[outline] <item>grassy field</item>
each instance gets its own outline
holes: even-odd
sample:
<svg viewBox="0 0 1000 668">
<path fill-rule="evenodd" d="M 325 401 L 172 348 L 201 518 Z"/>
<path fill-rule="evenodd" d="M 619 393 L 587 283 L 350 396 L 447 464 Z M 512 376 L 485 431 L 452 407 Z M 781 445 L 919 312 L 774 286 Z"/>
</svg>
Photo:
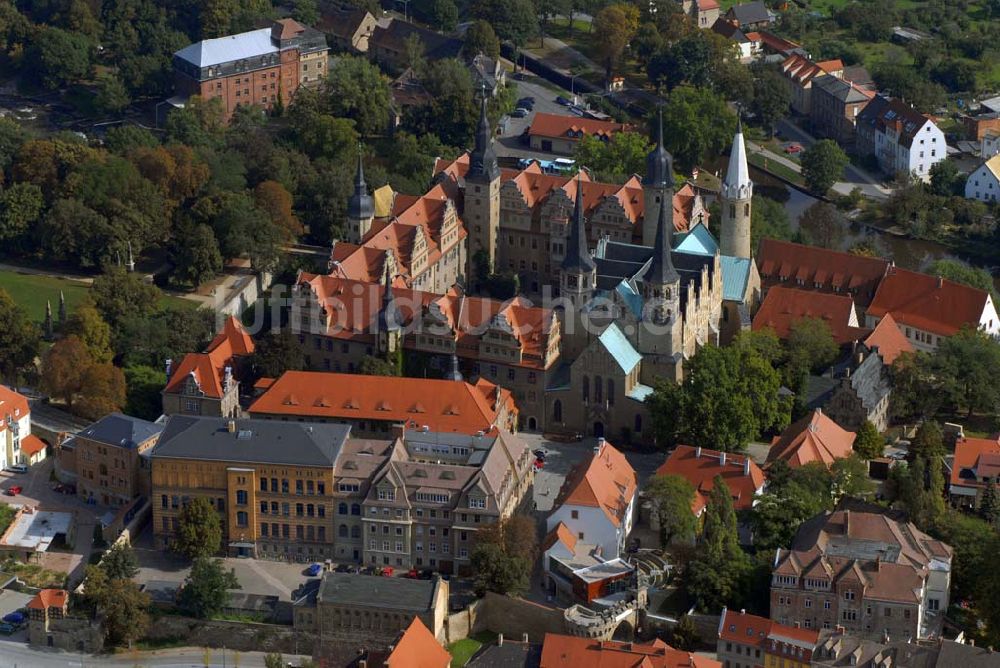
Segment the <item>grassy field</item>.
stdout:
<svg viewBox="0 0 1000 668">
<path fill-rule="evenodd" d="M 483 632 L 471 637 L 458 641 L 448 646 L 448 651 L 452 655 L 451 668 L 461 668 L 467 664 L 475 654 L 483 645 L 491 643 L 496 639 L 497 635 L 490 632 Z"/>
<path fill-rule="evenodd" d="M 85 297 L 90 288 L 84 283 L 70 279 L 17 272 L 9 270 L 0 270 L 0 288 L 9 292 L 16 302 L 25 308 L 31 318 L 36 321 L 44 322 L 46 302 L 51 302 L 54 317 L 58 317 L 59 294 L 61 290 L 65 296 L 68 313 L 72 313 L 74 309 Z M 171 296 L 164 296 L 161 300 L 161 306 L 171 306 L 181 308 L 197 308 L 198 302 Z"/>
</svg>

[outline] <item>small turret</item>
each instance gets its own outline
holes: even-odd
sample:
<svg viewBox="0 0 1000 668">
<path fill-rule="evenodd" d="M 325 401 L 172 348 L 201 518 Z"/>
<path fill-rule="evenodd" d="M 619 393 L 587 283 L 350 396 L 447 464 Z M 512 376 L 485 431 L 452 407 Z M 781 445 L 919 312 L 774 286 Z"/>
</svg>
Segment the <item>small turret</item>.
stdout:
<svg viewBox="0 0 1000 668">
<path fill-rule="evenodd" d="M 349 240 L 353 243 L 359 243 L 369 231 L 375 214 L 375 208 L 374 201 L 368 190 L 363 171 L 363 157 L 359 146 L 358 160 L 354 191 L 348 201 L 347 214 L 349 229 Z"/>
<path fill-rule="evenodd" d="M 722 220 L 721 227 L 720 251 L 723 255 L 750 259 L 752 255 L 751 242 L 751 210 L 753 191 L 753 183 L 750 179 L 745 143 L 743 137 L 741 120 L 738 124 L 725 177 L 722 184 L 721 195 Z"/>
</svg>

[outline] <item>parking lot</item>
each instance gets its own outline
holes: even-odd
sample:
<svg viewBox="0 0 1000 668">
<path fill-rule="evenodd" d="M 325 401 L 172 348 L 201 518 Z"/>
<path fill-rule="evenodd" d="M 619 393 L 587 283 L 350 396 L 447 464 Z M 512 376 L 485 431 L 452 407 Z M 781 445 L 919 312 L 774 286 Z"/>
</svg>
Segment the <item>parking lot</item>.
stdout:
<svg viewBox="0 0 1000 668">
<path fill-rule="evenodd" d="M 560 95 L 569 98 L 573 97 L 566 91 L 556 91 L 547 82 L 543 85 L 537 77 L 530 76 L 524 80 L 512 80 L 517 88 L 518 98 L 531 97 L 535 100 L 533 110 L 523 118 L 508 118 L 505 130 L 497 140 L 495 147 L 498 157 L 529 157 L 545 159 L 551 159 L 558 156 L 533 151 L 522 142 L 521 135 L 529 127 L 537 112 L 571 116 L 567 107 L 559 104 L 554 100 Z"/>
</svg>

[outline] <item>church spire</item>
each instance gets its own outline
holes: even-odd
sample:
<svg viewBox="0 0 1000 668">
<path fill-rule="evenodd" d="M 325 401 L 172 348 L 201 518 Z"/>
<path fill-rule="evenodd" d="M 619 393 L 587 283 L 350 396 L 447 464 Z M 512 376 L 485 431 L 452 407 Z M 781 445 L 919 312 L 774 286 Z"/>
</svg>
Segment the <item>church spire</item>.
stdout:
<svg viewBox="0 0 1000 668">
<path fill-rule="evenodd" d="M 741 119 L 738 118 L 738 123 L 731 150 L 730 157 L 725 178 L 722 185 L 722 196 L 731 199 L 746 199 L 752 196 L 752 189 L 753 185 L 750 179 L 746 149 L 743 135 Z"/>
<path fill-rule="evenodd" d="M 662 106 L 658 111 L 657 134 L 657 143 L 646 159 L 646 172 L 643 182 L 643 186 L 665 187 L 671 184 L 673 180 L 672 157 L 669 152 L 665 149 L 663 139 Z"/>
<path fill-rule="evenodd" d="M 660 207 L 656 236 L 650 266 L 643 278 L 644 283 L 652 285 L 665 285 L 679 282 L 680 277 L 672 262 L 671 249 L 671 242 L 673 234 L 672 206 L 665 205 Z"/>
<path fill-rule="evenodd" d="M 366 220 L 374 217 L 374 201 L 368 191 L 367 185 L 364 177 L 363 166 L 363 154 L 359 144 L 358 151 L 358 158 L 354 192 L 349 199 L 347 215 L 351 220 Z"/>
<path fill-rule="evenodd" d="M 492 181 L 501 175 L 493 145 L 493 136 L 487 113 L 488 98 L 484 84 L 481 93 L 481 105 L 479 122 L 475 134 L 475 146 L 470 155 L 470 169 L 468 174 L 474 178 L 479 178 Z"/>
<path fill-rule="evenodd" d="M 752 255 L 751 236 L 753 183 L 750 178 L 741 120 L 739 118 L 725 177 L 722 183 L 721 194 L 722 219 L 721 228 L 720 251 L 722 255 L 749 259 Z"/>
<path fill-rule="evenodd" d="M 570 223 L 570 227 L 565 256 L 561 266 L 563 270 L 580 273 L 589 272 L 596 270 L 596 265 L 587 248 L 585 224 L 584 219 L 584 210 L 582 180 L 578 173 L 576 188 L 576 198 L 573 219 Z"/>
</svg>

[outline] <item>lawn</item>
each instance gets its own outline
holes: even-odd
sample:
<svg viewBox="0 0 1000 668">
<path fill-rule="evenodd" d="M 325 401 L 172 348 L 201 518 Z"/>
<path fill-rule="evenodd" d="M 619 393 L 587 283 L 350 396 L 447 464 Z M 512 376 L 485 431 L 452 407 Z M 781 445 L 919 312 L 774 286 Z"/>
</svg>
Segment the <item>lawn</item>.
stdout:
<svg viewBox="0 0 1000 668">
<path fill-rule="evenodd" d="M 54 317 L 58 317 L 58 308 L 60 291 L 64 294 L 68 313 L 72 313 L 76 306 L 83 300 L 89 289 L 85 283 L 71 279 L 18 272 L 10 270 L 0 270 L 0 288 L 9 292 L 16 302 L 26 309 L 30 318 L 38 322 L 44 322 L 46 302 L 51 302 Z M 159 301 L 162 307 L 170 306 L 193 309 L 198 307 L 198 302 L 171 296 L 165 296 Z"/>
<path fill-rule="evenodd" d="M 448 651 L 452 655 L 451 668 L 461 668 L 467 664 L 480 648 L 484 645 L 492 643 L 498 636 L 491 632 L 482 632 L 469 638 L 457 641 L 448 646 Z"/>
<path fill-rule="evenodd" d="M 67 574 L 48 570 L 35 563 L 28 564 L 8 558 L 0 568 L 4 572 L 16 575 L 26 586 L 38 588 L 64 588 L 68 577 Z"/>
</svg>

